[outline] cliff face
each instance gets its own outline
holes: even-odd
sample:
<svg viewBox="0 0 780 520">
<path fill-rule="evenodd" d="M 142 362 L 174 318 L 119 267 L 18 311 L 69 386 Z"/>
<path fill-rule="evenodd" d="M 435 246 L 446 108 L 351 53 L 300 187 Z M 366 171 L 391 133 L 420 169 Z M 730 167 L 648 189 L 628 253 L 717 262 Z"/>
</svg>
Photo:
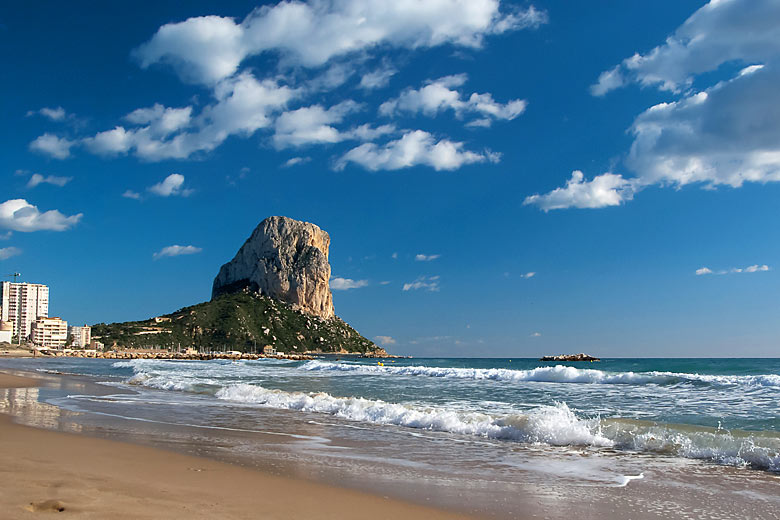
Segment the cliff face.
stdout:
<svg viewBox="0 0 780 520">
<path fill-rule="evenodd" d="M 305 313 L 327 319 L 333 318 L 335 314 L 329 284 L 331 270 L 328 260 L 330 236 L 316 225 L 284 217 L 274 216 L 262 221 L 231 261 L 223 265 L 213 283 L 212 299 L 223 294 L 236 292 L 246 288 L 292 305 Z"/>
</svg>

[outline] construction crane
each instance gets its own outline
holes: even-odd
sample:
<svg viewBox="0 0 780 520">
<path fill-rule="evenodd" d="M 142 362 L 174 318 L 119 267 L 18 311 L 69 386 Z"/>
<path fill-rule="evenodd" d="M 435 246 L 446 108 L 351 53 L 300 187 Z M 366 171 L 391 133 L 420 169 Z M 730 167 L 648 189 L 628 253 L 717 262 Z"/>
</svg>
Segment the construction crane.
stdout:
<svg viewBox="0 0 780 520">
<path fill-rule="evenodd" d="M 13 272 L 15 273 L 7 274 L 6 277 L 13 277 L 13 282 L 16 283 L 17 283 L 17 278 L 21 276 L 21 273 L 17 272 Z"/>
</svg>

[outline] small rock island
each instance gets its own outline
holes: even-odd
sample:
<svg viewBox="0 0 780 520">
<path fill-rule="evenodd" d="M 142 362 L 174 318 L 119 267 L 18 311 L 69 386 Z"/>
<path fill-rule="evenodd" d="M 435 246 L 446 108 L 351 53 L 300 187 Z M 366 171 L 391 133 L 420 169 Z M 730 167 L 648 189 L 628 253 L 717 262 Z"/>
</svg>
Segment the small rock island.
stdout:
<svg viewBox="0 0 780 520">
<path fill-rule="evenodd" d="M 567 362 L 586 361 L 591 362 L 596 361 L 600 361 L 600 358 L 588 355 L 584 353 L 578 353 L 580 354 L 561 355 L 547 356 L 543 356 L 539 361 L 554 362 L 558 362 L 563 361 Z"/>
</svg>

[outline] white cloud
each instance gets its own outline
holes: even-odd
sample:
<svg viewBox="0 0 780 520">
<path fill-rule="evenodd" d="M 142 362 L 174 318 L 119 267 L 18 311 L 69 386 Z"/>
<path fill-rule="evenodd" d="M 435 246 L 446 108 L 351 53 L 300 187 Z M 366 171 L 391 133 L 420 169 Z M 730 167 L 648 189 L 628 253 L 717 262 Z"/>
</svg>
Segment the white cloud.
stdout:
<svg viewBox="0 0 780 520">
<path fill-rule="evenodd" d="M 520 275 L 521 277 L 522 278 L 530 279 L 536 275 L 536 272 L 528 272 Z"/>
<path fill-rule="evenodd" d="M 532 8 L 505 13 L 499 12 L 499 0 L 429 0 L 425 2 L 388 2 L 384 0 L 346 0 L 326 2 L 313 0 L 308 2 L 284 2 L 255 9 L 240 24 L 228 17 L 204 16 L 162 26 L 151 39 L 136 50 L 135 54 L 144 68 L 156 63 L 171 64 L 185 81 L 213 84 L 234 74 L 245 58 L 269 51 L 275 51 L 288 62 L 309 67 L 319 67 L 335 57 L 368 50 L 381 45 L 408 48 L 430 47 L 446 44 L 479 48 L 485 35 L 538 26 L 546 21 L 546 14 Z"/>
<path fill-rule="evenodd" d="M 360 105 L 350 100 L 346 100 L 325 110 L 321 105 L 314 105 L 283 113 L 276 120 L 273 141 L 276 148 L 296 147 L 311 144 L 336 143 L 348 138 L 331 125 L 335 123 L 339 123 L 348 115 L 359 109 Z"/>
<path fill-rule="evenodd" d="M 0 260 L 5 260 L 11 258 L 11 257 L 20 255 L 22 252 L 22 250 L 16 247 L 10 246 L 12 247 L 0 248 Z"/>
<path fill-rule="evenodd" d="M 127 189 L 122 195 L 122 197 L 136 200 L 140 200 L 141 198 L 141 194 L 137 192 Z"/>
<path fill-rule="evenodd" d="M 417 254 L 415 257 L 415 261 L 432 261 L 438 259 L 442 255 L 436 254 L 429 255 L 421 254 Z"/>
<path fill-rule="evenodd" d="M 28 111 L 26 115 L 29 117 L 37 114 L 45 117 L 53 121 L 57 121 L 57 122 L 65 120 L 67 114 L 63 107 L 50 108 L 48 107 L 44 107 L 36 111 Z"/>
<path fill-rule="evenodd" d="M 154 161 L 169 159 L 186 159 L 194 154 L 208 152 L 216 148 L 232 135 L 249 137 L 259 129 L 271 126 L 276 113 L 284 109 L 288 102 L 299 94 L 298 90 L 271 80 L 258 81 L 251 73 L 242 73 L 235 77 L 229 78 L 216 84 L 213 91 L 214 102 L 204 107 L 200 113 L 194 116 L 192 107 L 169 108 L 158 104 L 151 107 L 138 109 L 125 116 L 125 120 L 132 125 L 141 125 L 127 128 L 120 126 L 81 140 L 90 152 L 101 155 L 112 155 L 132 153 L 143 160 Z"/>
<path fill-rule="evenodd" d="M 373 143 L 365 143 L 350 150 L 339 159 L 334 167 L 338 170 L 342 169 L 350 162 L 356 163 L 371 171 L 384 170 L 394 170 L 421 165 L 433 167 L 436 171 L 445 170 L 454 170 L 464 165 L 488 161 L 497 162 L 500 156 L 488 151 L 481 153 L 474 152 L 463 149 L 463 143 L 450 141 L 446 139 L 436 140 L 430 133 L 419 130 L 406 132 L 400 139 L 392 141 L 380 146 Z"/>
<path fill-rule="evenodd" d="M 173 257 L 183 255 L 189 255 L 199 253 L 203 250 L 201 248 L 190 245 L 185 246 L 175 245 L 171 245 L 163 248 L 159 251 L 153 254 L 153 257 L 155 260 L 160 258 L 167 257 Z"/>
<path fill-rule="evenodd" d="M 383 66 L 363 75 L 358 87 L 369 90 L 386 87 L 389 82 L 391 77 L 397 74 L 398 70 L 388 64 L 384 64 Z"/>
<path fill-rule="evenodd" d="M 628 200 L 632 200 L 635 189 L 631 182 L 620 175 L 606 173 L 598 176 L 587 182 L 582 171 L 574 171 L 571 178 L 563 188 L 558 188 L 546 194 L 528 196 L 524 201 L 523 205 L 535 205 L 546 212 L 551 210 L 575 207 L 580 208 L 598 208 L 619 205 Z"/>
<path fill-rule="evenodd" d="M 610 71 L 612 78 L 622 77 L 621 81 L 613 80 L 602 82 L 605 72 L 601 76 L 595 94 L 601 95 L 630 81 L 639 83 L 644 86 L 656 86 L 660 89 L 677 92 L 691 85 L 695 76 L 715 70 L 725 63 L 740 63 L 748 65 L 776 60 L 780 54 L 780 4 L 775 0 L 756 0 L 748 3 L 730 0 L 712 0 L 693 14 L 661 45 L 656 47 L 647 54 L 635 54 Z"/>
<path fill-rule="evenodd" d="M 644 185 L 655 184 L 668 184 L 679 186 L 694 183 L 702 183 L 708 187 L 720 185 L 739 187 L 746 182 L 766 183 L 780 180 L 780 88 L 780 67 L 755 68 L 728 81 L 722 82 L 707 90 L 687 96 L 676 102 L 660 104 L 650 108 L 638 116 L 631 128 L 634 140 L 626 163 L 637 173 L 638 182 Z"/>
<path fill-rule="evenodd" d="M 72 177 L 68 177 L 56 176 L 52 175 L 46 176 L 36 173 L 31 176 L 31 177 L 27 184 L 27 188 L 32 188 L 44 183 L 53 185 L 61 187 L 68 183 L 68 182 L 72 180 Z"/>
<path fill-rule="evenodd" d="M 602 72 L 599 77 L 597 83 L 591 86 L 590 89 L 591 94 L 598 97 L 603 96 L 608 92 L 624 85 L 625 81 L 618 65 L 615 68 Z"/>
<path fill-rule="evenodd" d="M 540 337 L 543 335 L 539 332 L 534 332 L 529 336 L 534 337 Z"/>
<path fill-rule="evenodd" d="M 725 270 L 714 271 L 707 267 L 703 267 L 696 270 L 695 273 L 697 276 L 713 274 L 718 275 L 748 273 L 765 272 L 770 270 L 769 266 L 765 264 L 761 265 L 755 264 L 744 268 L 733 268 Z"/>
<path fill-rule="evenodd" d="M 444 77 L 434 81 L 429 81 L 421 89 L 407 89 L 401 93 L 399 97 L 385 102 L 379 108 L 380 114 L 390 116 L 401 113 L 408 113 L 415 114 L 419 112 L 429 116 L 434 116 L 438 113 L 447 110 L 453 110 L 458 117 L 462 117 L 465 113 L 473 113 L 480 114 L 480 118 L 469 123 L 470 126 L 490 126 L 492 119 L 511 120 L 523 113 L 527 105 L 525 100 L 518 99 L 502 104 L 494 101 L 491 94 L 487 93 L 483 94 L 473 93 L 467 98 L 454 88 L 462 86 L 467 80 L 467 76 L 463 74 Z"/>
<path fill-rule="evenodd" d="M 44 212 L 40 212 L 37 207 L 22 199 L 12 199 L 0 204 L 0 228 L 23 232 L 29 232 L 42 230 L 63 231 L 75 226 L 81 219 L 83 215 L 81 213 L 70 216 L 65 216 L 57 210 L 51 210 Z"/>
<path fill-rule="evenodd" d="M 330 288 L 333 290 L 344 290 L 355 289 L 365 287 L 369 284 L 368 280 L 356 280 L 345 278 L 335 277 L 330 280 Z"/>
<path fill-rule="evenodd" d="M 412 282 L 404 284 L 402 290 L 404 291 L 415 290 L 419 290 L 421 289 L 432 292 L 437 292 L 440 290 L 439 281 L 439 276 L 421 276 Z"/>
<path fill-rule="evenodd" d="M 12 231 L 8 231 L 4 233 L 0 233 L 0 240 L 9 240 L 11 237 L 13 233 Z"/>
<path fill-rule="evenodd" d="M 380 335 L 374 337 L 375 342 L 376 342 L 383 345 L 389 345 L 396 344 L 396 340 L 393 337 L 389 336 Z"/>
<path fill-rule="evenodd" d="M 650 107 L 636 118 L 630 129 L 634 139 L 625 162 L 633 177 L 609 177 L 617 187 L 608 204 L 585 206 L 596 207 L 622 202 L 621 194 L 634 192 L 651 185 L 680 187 L 695 183 L 706 189 L 721 186 L 740 187 L 747 182 L 763 183 L 780 181 L 780 91 L 777 87 L 780 82 L 780 3 L 773 0 L 757 0 L 748 4 L 733 0 L 713 0 L 697 11 L 661 45 L 644 54 L 635 54 L 601 75 L 590 92 L 599 97 L 614 89 L 633 83 L 670 92 L 678 99 Z M 696 80 L 706 83 L 712 71 L 728 72 L 724 65 L 743 67 L 729 79 L 693 88 Z M 620 185 L 631 188 L 621 193 Z"/>
<path fill-rule="evenodd" d="M 311 161 L 311 157 L 294 157 L 289 159 L 282 164 L 282 167 L 288 168 L 294 166 L 304 164 Z"/>
<path fill-rule="evenodd" d="M 398 258 L 398 254 L 399 253 L 396 252 L 392 253 L 391 258 L 395 260 L 396 259 Z"/>
<path fill-rule="evenodd" d="M 47 155 L 53 158 L 60 159 L 67 159 L 71 154 L 70 150 L 77 142 L 48 133 L 45 133 L 31 142 L 29 146 L 30 150 Z"/>
<path fill-rule="evenodd" d="M 190 189 L 184 188 L 185 179 L 183 175 L 174 173 L 165 178 L 163 181 L 147 188 L 148 191 L 154 194 L 162 197 L 177 196 L 187 197 L 194 191 Z"/>
</svg>

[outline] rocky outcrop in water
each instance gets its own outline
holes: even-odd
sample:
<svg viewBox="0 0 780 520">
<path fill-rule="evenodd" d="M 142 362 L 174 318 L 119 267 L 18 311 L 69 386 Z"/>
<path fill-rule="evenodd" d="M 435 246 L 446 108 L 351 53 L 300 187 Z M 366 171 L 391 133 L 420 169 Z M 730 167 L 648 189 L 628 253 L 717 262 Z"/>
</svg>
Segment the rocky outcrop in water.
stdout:
<svg viewBox="0 0 780 520">
<path fill-rule="evenodd" d="M 236 292 L 247 289 L 292 305 L 305 313 L 327 319 L 335 316 L 329 282 L 331 270 L 328 260 L 330 237 L 326 232 L 313 224 L 275 215 L 263 220 L 256 228 L 231 261 L 223 265 L 213 283 L 212 299 L 223 294 Z"/>
<path fill-rule="evenodd" d="M 539 361 L 565 361 L 569 362 L 574 361 L 600 361 L 600 359 L 596 357 L 588 355 L 584 353 L 578 353 L 580 354 L 566 355 L 543 356 Z"/>
</svg>

